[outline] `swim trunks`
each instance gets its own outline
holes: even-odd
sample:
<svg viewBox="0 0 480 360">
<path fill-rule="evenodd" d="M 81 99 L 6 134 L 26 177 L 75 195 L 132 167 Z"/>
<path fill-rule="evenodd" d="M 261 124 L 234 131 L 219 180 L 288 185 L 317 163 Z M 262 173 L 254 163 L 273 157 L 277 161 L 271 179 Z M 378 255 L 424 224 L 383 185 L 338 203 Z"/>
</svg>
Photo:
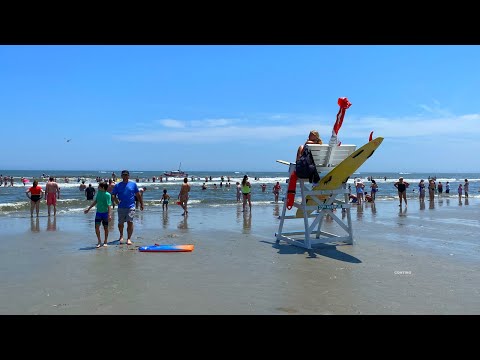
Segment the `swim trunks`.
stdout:
<svg viewBox="0 0 480 360">
<path fill-rule="evenodd" d="M 31 201 L 36 202 L 40 200 L 41 198 L 41 196 L 39 195 L 31 195 Z"/>
<path fill-rule="evenodd" d="M 47 196 L 47 205 L 56 205 L 57 202 L 57 198 L 56 193 L 48 193 Z"/>
<path fill-rule="evenodd" d="M 108 226 L 108 212 L 104 213 L 102 213 L 96 212 L 95 221 L 95 225 L 99 225 L 101 222 L 104 226 Z"/>
</svg>

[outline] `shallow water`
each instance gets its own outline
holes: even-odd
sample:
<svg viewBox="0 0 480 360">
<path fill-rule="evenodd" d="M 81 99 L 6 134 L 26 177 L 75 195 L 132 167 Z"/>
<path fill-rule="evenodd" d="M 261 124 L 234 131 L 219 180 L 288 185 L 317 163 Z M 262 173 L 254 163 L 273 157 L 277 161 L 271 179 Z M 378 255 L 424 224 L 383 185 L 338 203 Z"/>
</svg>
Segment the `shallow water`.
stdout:
<svg viewBox="0 0 480 360">
<path fill-rule="evenodd" d="M 251 213 L 243 213 L 240 206 L 192 209 L 187 217 L 180 216 L 180 208 L 168 210 L 168 214 L 157 212 L 139 212 L 135 220 L 134 246 L 117 245 L 118 233 L 115 222 L 110 223 L 110 245 L 106 248 L 95 249 L 96 239 L 93 227 L 93 214 L 58 215 L 54 217 L 0 217 L 0 314 L 9 314 L 480 314 L 479 240 L 475 236 L 478 232 L 479 202 L 470 201 L 468 206 L 452 203 L 421 210 L 419 203 L 411 202 L 406 211 L 391 201 L 379 201 L 373 210 L 371 204 L 352 208 L 355 245 L 325 246 L 307 250 L 275 241 L 281 206 L 254 206 Z M 141 253 L 137 247 L 155 243 L 193 243 L 196 249 L 190 253 Z M 333 223 L 325 222 L 325 230 L 334 232 L 339 229 Z M 301 230 L 302 222 L 296 219 L 290 225 Z"/>
</svg>

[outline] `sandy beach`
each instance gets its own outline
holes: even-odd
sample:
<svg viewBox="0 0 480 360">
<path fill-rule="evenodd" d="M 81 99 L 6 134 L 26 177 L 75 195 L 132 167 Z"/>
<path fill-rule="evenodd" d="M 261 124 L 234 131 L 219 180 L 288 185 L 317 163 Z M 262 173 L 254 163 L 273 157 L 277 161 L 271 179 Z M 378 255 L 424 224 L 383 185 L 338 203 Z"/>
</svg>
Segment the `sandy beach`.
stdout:
<svg viewBox="0 0 480 360">
<path fill-rule="evenodd" d="M 0 217 L 0 271 L 0 314 L 247 314 L 251 315 L 376 314 L 480 314 L 480 240 L 479 235 L 480 199 L 472 199 L 459 205 L 458 199 L 436 200 L 432 209 L 428 201 L 423 209 L 416 199 L 400 210 L 397 201 L 378 201 L 373 209 L 370 203 L 355 207 L 351 211 L 354 231 L 354 245 L 320 245 L 311 251 L 283 243 L 277 244 L 275 238 L 282 204 L 253 207 L 251 214 L 242 212 L 241 205 L 213 208 L 191 209 L 187 217 L 180 216 L 182 209 L 172 207 L 166 214 L 161 211 L 138 213 L 135 221 L 134 246 L 119 245 L 116 221 L 110 226 L 109 247 L 97 249 L 93 225 L 94 213 L 83 216 L 63 214 L 55 217 Z M 195 244 L 195 250 L 190 253 L 141 253 L 137 247 L 155 243 Z"/>
</svg>

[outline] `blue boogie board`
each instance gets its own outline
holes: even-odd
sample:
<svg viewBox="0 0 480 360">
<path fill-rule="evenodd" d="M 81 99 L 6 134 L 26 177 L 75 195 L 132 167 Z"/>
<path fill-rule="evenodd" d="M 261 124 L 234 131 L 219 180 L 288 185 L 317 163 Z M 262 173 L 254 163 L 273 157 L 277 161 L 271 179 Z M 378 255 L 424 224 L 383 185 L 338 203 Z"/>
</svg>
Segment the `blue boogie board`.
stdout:
<svg viewBox="0 0 480 360">
<path fill-rule="evenodd" d="M 193 251 L 195 245 L 191 244 L 185 244 L 181 245 L 175 244 L 154 244 L 156 245 L 145 246 L 139 247 L 139 251 L 142 252 L 189 252 Z"/>
</svg>

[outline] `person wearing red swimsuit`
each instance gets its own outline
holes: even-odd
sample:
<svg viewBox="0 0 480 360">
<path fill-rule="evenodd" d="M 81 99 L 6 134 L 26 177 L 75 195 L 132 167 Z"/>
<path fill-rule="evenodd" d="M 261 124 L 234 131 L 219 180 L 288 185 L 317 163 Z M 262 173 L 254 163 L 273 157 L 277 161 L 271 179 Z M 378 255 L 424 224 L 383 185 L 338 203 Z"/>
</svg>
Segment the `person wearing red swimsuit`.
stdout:
<svg viewBox="0 0 480 360">
<path fill-rule="evenodd" d="M 44 190 L 39 186 L 38 185 L 38 181 L 34 180 L 33 184 L 26 192 L 26 196 L 30 199 L 31 207 L 30 211 L 31 213 L 31 217 L 33 217 L 33 213 L 34 207 L 36 210 L 36 215 L 38 218 L 39 214 L 39 207 L 40 201 L 42 198 L 44 194 Z"/>
</svg>

